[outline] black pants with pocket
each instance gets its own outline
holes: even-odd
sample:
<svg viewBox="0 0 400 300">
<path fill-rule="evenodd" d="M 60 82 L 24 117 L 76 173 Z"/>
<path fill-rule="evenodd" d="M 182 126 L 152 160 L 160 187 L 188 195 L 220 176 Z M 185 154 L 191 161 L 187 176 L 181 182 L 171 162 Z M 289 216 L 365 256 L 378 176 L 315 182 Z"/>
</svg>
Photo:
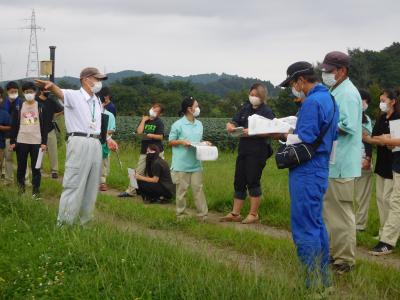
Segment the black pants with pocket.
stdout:
<svg viewBox="0 0 400 300">
<path fill-rule="evenodd" d="M 151 198 L 149 199 L 154 199 L 162 197 L 169 199 L 173 196 L 170 191 L 169 191 L 164 187 L 163 187 L 161 183 L 157 182 L 157 183 L 141 181 L 138 181 L 138 184 L 139 188 L 137 191 L 142 197 Z"/>
<path fill-rule="evenodd" d="M 31 160 L 32 180 L 32 189 L 33 193 L 38 193 L 39 191 L 41 179 L 41 173 L 40 169 L 36 169 L 35 167 L 38 156 L 40 145 L 36 144 L 31 144 L 17 143 L 16 147 L 17 165 L 17 181 L 18 185 L 22 192 L 25 191 L 25 176 L 27 168 L 28 160 L 28 154 Z"/>
<path fill-rule="evenodd" d="M 233 196 L 237 199 L 244 200 L 247 195 L 247 189 L 250 196 L 253 197 L 258 197 L 262 195 L 261 189 L 260 182 L 263 170 L 265 166 L 268 155 L 242 154 L 238 154 L 235 171 L 234 184 L 235 195 Z"/>
</svg>

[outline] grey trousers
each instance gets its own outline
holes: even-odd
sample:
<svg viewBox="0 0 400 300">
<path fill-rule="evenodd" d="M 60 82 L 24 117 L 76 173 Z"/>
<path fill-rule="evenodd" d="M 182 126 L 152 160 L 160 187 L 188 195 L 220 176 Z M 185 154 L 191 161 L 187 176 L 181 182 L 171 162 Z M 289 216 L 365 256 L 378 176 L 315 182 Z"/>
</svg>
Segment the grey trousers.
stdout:
<svg viewBox="0 0 400 300">
<path fill-rule="evenodd" d="M 63 184 L 64 188 L 60 200 L 58 219 L 58 224 L 72 224 L 79 219 L 80 223 L 84 224 L 92 219 L 99 186 L 102 161 L 102 150 L 100 142 L 98 139 L 74 136 L 69 138 L 67 144 L 66 160 Z"/>
</svg>

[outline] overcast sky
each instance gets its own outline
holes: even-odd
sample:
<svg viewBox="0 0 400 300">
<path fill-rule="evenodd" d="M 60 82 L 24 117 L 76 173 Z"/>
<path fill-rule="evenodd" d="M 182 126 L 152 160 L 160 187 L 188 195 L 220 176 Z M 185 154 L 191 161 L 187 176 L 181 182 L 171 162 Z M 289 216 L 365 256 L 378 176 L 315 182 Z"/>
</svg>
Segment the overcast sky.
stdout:
<svg viewBox="0 0 400 300">
<path fill-rule="evenodd" d="M 83 67 L 95 66 L 107 72 L 115 72 L 128 69 L 168 75 L 185 75 L 216 72 L 270 80 L 276 85 L 284 78 L 287 65 L 299 60 L 321 61 L 326 53 L 333 50 L 345 51 L 350 48 L 379 50 L 400 39 L 400 1 L 396 0 L 344 0 L 322 1 L 294 0 L 279 1 L 261 0 L 198 0 L 113 0 L 80 0 L 34 1 L 17 0 L 0 3 L 0 52 L 3 62 L 3 80 L 25 77 L 30 31 L 17 29 L 28 24 L 24 19 L 30 17 L 32 7 L 36 12 L 38 25 L 45 27 L 45 31 L 38 31 L 39 60 L 49 59 L 48 45 L 56 45 L 56 76 L 77 76 Z"/>
</svg>

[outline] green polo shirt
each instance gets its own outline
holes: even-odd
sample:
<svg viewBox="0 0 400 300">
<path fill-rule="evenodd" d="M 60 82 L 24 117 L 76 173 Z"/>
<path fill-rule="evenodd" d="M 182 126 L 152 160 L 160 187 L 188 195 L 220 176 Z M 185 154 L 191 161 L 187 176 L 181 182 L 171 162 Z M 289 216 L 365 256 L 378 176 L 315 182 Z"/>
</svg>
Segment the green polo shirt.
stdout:
<svg viewBox="0 0 400 300">
<path fill-rule="evenodd" d="M 203 137 L 203 126 L 201 122 L 195 119 L 194 122 L 189 121 L 185 116 L 173 123 L 169 136 L 169 141 L 176 140 L 185 140 L 189 141 L 193 143 L 198 143 L 202 141 Z M 179 172 L 197 172 L 202 170 L 202 165 L 200 161 L 196 159 L 196 152 L 194 147 L 187 147 L 180 145 L 178 146 L 172 147 L 172 159 L 171 170 Z"/>
<path fill-rule="evenodd" d="M 331 91 L 339 108 L 339 121 L 338 126 L 345 134 L 339 132 L 336 149 L 336 156 L 333 164 L 330 165 L 329 178 L 353 178 L 361 176 L 361 158 L 360 154 L 362 147 L 362 102 L 361 97 L 357 89 L 348 78 Z"/>
</svg>

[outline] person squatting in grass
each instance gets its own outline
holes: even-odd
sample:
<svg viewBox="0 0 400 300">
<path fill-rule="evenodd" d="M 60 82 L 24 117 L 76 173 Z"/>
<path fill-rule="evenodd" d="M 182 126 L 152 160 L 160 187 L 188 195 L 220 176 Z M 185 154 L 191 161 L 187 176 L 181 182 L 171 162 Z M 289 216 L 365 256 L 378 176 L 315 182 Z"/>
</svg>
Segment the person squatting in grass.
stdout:
<svg viewBox="0 0 400 300">
<path fill-rule="evenodd" d="M 154 144 L 158 146 L 160 150 L 159 156 L 164 159 L 164 149 L 162 141 L 163 141 L 165 132 L 164 128 L 164 124 L 161 118 L 160 118 L 164 111 L 164 107 L 161 103 L 156 103 L 152 105 L 149 111 L 149 114 L 143 117 L 136 130 L 136 133 L 143 136 L 141 143 L 140 154 L 136 169 L 136 173 L 141 175 L 145 175 L 146 157 L 146 150 L 150 144 Z M 125 192 L 120 193 L 117 197 L 133 197 L 137 191 L 129 185 Z"/>
<path fill-rule="evenodd" d="M 41 102 L 35 101 L 36 87 L 33 82 L 25 82 L 22 86 L 25 100 L 20 107 L 16 108 L 13 112 L 11 120 L 10 150 L 16 151 L 17 157 L 17 182 L 20 194 L 25 192 L 25 178 L 28 162 L 28 155 L 31 159 L 32 183 L 32 198 L 39 198 L 39 193 L 41 178 L 41 170 L 36 168 L 36 162 L 40 151 L 45 151 L 47 142 L 47 128 L 45 120 L 49 117 L 44 109 Z"/>
<path fill-rule="evenodd" d="M 322 214 L 323 210 L 323 198 L 328 187 L 329 161 L 333 143 L 337 136 L 337 125 L 339 117 L 339 111 L 334 100 L 325 86 L 318 82 L 318 77 L 313 67 L 310 63 L 302 61 L 293 64 L 288 67 L 286 80 L 282 82 L 279 86 L 292 88 L 292 93 L 299 99 L 303 99 L 299 110 L 296 128 L 293 134 L 297 135 L 299 140 L 312 145 L 321 135 L 322 141 L 316 149 L 315 154 L 312 159 L 297 166 L 289 169 L 289 189 L 291 201 L 291 226 L 293 239 L 296 246 L 298 256 L 306 271 L 306 286 L 312 288 L 326 288 L 331 287 L 329 272 L 329 239 Z"/>
<path fill-rule="evenodd" d="M 106 80 L 107 76 L 101 73 L 95 68 L 86 68 L 81 71 L 80 76 L 81 88 L 78 90 L 60 89 L 57 85 L 49 81 L 35 80 L 36 84 L 45 89 L 51 92 L 64 102 L 65 123 L 68 137 L 67 144 L 65 170 L 63 182 L 63 190 L 60 200 L 59 212 L 57 221 L 59 225 L 68 224 L 72 224 L 79 220 L 82 225 L 86 223 L 92 219 L 94 209 L 99 187 L 102 159 L 102 149 L 99 135 L 107 130 L 107 124 L 102 124 L 102 106 L 96 94 L 102 89 L 102 80 Z"/>
<path fill-rule="evenodd" d="M 234 132 L 237 127 L 244 127 L 243 134 L 240 138 L 238 149 L 238 154 L 236 162 L 234 182 L 234 198 L 232 211 L 220 219 L 221 222 L 241 222 L 244 224 L 251 224 L 259 221 L 258 209 L 260 205 L 262 192 L 260 182 L 263 170 L 266 164 L 267 159 L 272 155 L 271 140 L 265 135 L 248 136 L 248 117 L 255 114 L 265 117 L 272 120 L 275 116 L 270 107 L 266 105 L 267 97 L 267 88 L 260 84 L 254 84 L 249 91 L 249 99 L 227 125 L 227 131 L 230 133 Z M 250 210 L 248 215 L 243 221 L 240 213 L 247 195 L 248 190 L 250 197 Z"/>
<path fill-rule="evenodd" d="M 400 233 L 400 152 L 396 151 L 392 155 L 392 166 L 391 164 L 393 175 L 393 187 L 388 203 L 384 203 L 387 210 L 385 213 L 385 218 L 382 229 L 379 236 L 379 242 L 369 253 L 377 256 L 391 254 L 398 240 Z M 391 107 L 396 110 L 396 114 L 400 116 L 400 107 L 398 103 L 399 99 L 399 94 L 391 90 L 386 90 L 382 93 L 381 98 L 385 102 L 381 102 L 381 109 L 384 111 Z M 391 138 L 390 134 L 384 134 L 373 138 L 381 144 L 393 149 L 395 147 L 400 146 L 400 138 Z"/>
<path fill-rule="evenodd" d="M 160 152 L 159 145 L 151 144 L 147 147 L 146 152 L 145 175 L 137 174 L 135 176 L 137 180 L 139 188 L 136 190 L 137 194 L 141 196 L 146 203 L 158 203 L 162 204 L 171 202 L 171 199 L 175 193 L 175 187 L 172 181 L 170 169 L 167 162 L 159 156 Z"/>
<path fill-rule="evenodd" d="M 186 209 L 186 196 L 189 186 L 191 186 L 198 217 L 203 220 L 207 219 L 208 208 L 203 189 L 202 163 L 196 157 L 196 149 L 190 145 L 202 142 L 203 138 L 203 127 L 202 122 L 196 119 L 200 114 L 200 110 L 198 102 L 192 97 L 187 97 L 182 101 L 179 115 L 183 117 L 173 123 L 169 136 L 169 144 L 172 148 L 172 162 L 171 167 L 173 180 L 176 185 L 176 212 L 178 219 L 184 218 L 187 214 Z M 210 141 L 205 143 L 211 145 Z"/>
</svg>

